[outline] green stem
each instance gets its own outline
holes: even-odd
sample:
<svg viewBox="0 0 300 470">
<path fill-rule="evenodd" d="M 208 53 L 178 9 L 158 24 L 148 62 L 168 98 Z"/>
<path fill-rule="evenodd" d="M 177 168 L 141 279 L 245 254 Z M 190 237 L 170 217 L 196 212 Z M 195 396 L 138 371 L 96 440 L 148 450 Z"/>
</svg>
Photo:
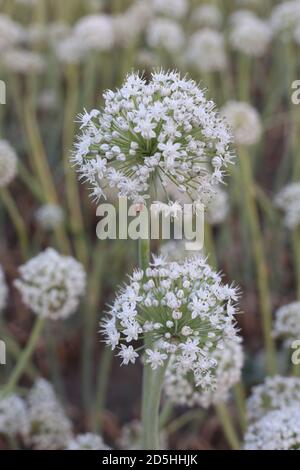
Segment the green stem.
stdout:
<svg viewBox="0 0 300 470">
<path fill-rule="evenodd" d="M 240 444 L 239 439 L 236 433 L 236 431 L 232 422 L 232 419 L 225 404 L 221 403 L 216 405 L 215 406 L 216 411 L 226 438 L 232 450 L 239 450 L 240 448 Z"/>
<path fill-rule="evenodd" d="M 190 410 L 185 413 L 179 417 L 175 419 L 166 427 L 165 431 L 166 431 L 168 435 L 173 434 L 192 421 L 199 419 L 201 422 L 201 419 L 206 415 L 205 411 L 201 410 Z"/>
<path fill-rule="evenodd" d="M 113 354 L 111 348 L 105 348 L 102 353 L 100 363 L 97 387 L 96 408 L 93 419 L 93 426 L 94 432 L 100 433 L 102 428 L 103 422 L 103 412 L 105 407 L 106 401 L 108 381 L 109 372 L 111 365 Z"/>
<path fill-rule="evenodd" d="M 1 197 L 4 204 L 15 227 L 18 237 L 20 245 L 21 252 L 24 259 L 26 259 L 28 254 L 28 239 L 25 224 L 21 215 L 15 203 L 15 202 L 10 193 L 6 188 L 2 188 L 0 192 Z"/>
<path fill-rule="evenodd" d="M 16 365 L 11 374 L 7 383 L 1 391 L 1 396 L 5 396 L 11 393 L 17 384 L 23 373 L 33 353 L 44 326 L 45 324 L 45 320 L 40 314 L 35 323 L 28 341 L 25 348 L 22 352 Z"/>
<path fill-rule="evenodd" d="M 147 405 L 142 418 L 142 450 L 159 450 L 160 446 L 159 441 L 159 413 L 161 394 L 168 361 L 166 361 L 163 366 L 159 367 L 155 372 L 148 366 L 144 366 L 145 369 L 148 369 L 150 386 L 146 391 L 147 399 L 146 401 Z M 145 393 L 145 389 L 143 389 L 143 393 Z"/>
<path fill-rule="evenodd" d="M 242 382 L 239 383 L 234 386 L 234 392 L 235 400 L 239 416 L 240 423 L 242 431 L 245 432 L 247 425 L 246 402 L 245 404 L 245 391 L 244 386 Z"/>
<path fill-rule="evenodd" d="M 275 347 L 271 332 L 272 326 L 272 311 L 268 280 L 268 271 L 265 256 L 262 236 L 258 212 L 256 204 L 255 185 L 253 178 L 249 155 L 245 147 L 239 147 L 239 160 L 242 183 L 244 188 L 245 206 L 251 235 L 252 247 L 256 269 L 257 282 L 259 294 L 259 301 L 262 318 L 262 322 L 267 358 L 267 367 L 269 375 L 273 375 L 276 371 L 275 352 Z"/>
</svg>

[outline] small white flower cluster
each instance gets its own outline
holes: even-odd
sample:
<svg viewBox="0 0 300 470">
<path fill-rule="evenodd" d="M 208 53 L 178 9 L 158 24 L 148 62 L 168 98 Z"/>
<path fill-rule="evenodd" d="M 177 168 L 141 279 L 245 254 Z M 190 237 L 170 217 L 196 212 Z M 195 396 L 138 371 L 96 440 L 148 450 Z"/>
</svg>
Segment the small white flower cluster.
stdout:
<svg viewBox="0 0 300 470">
<path fill-rule="evenodd" d="M 152 6 L 155 13 L 164 14 L 164 15 L 173 17 L 177 18 L 181 18 L 186 15 L 186 14 L 188 10 L 189 3 L 188 5 L 188 0 L 150 0 Z"/>
<path fill-rule="evenodd" d="M 44 58 L 40 53 L 32 51 L 25 49 L 12 49 L 2 54 L 1 61 L 4 66 L 10 71 L 15 73 L 22 74 L 26 75 L 31 73 L 40 74 L 44 72 L 46 68 L 46 62 Z"/>
<path fill-rule="evenodd" d="M 144 273 L 140 270 L 134 271 L 129 283 L 120 292 L 110 310 L 109 315 L 101 324 L 105 337 L 105 342 L 113 349 L 120 345 L 119 355 L 123 364 L 134 363 L 139 355 L 133 345 L 146 333 L 153 346 L 145 350 L 145 361 L 154 370 L 164 365 L 170 356 L 174 356 L 174 366 L 184 372 L 193 374 L 196 387 L 211 387 L 214 380 L 214 370 L 218 364 L 213 354 L 216 349 L 221 348 L 224 340 L 235 337 L 235 318 L 236 310 L 235 303 L 239 297 L 236 287 L 222 284 L 222 277 L 214 272 L 203 257 L 197 256 L 182 263 L 168 262 L 161 257 L 153 257 L 153 262 Z"/>
<path fill-rule="evenodd" d="M 222 189 L 218 188 L 208 203 L 206 213 L 206 219 L 210 225 L 218 225 L 222 223 L 226 218 L 229 212 L 229 199 L 228 194 L 224 191 Z"/>
<path fill-rule="evenodd" d="M 78 306 L 80 298 L 84 293 L 86 285 L 86 274 L 81 264 L 77 262 L 74 258 L 61 255 L 50 247 L 19 268 L 20 278 L 15 281 L 15 285 L 21 294 L 23 302 L 36 314 L 53 320 L 64 319 L 72 315 Z"/>
<path fill-rule="evenodd" d="M 214 103 L 206 100 L 204 93 L 193 81 L 183 78 L 176 72 L 157 72 L 152 74 L 152 78 L 149 82 L 135 74 L 129 75 L 124 85 L 115 92 L 109 90 L 104 94 L 105 104 L 103 109 L 84 113 L 80 118 L 82 133 L 78 138 L 73 158 L 81 178 L 87 181 L 92 187 L 92 196 L 97 200 L 106 196 L 105 187 L 117 188 L 120 196 L 125 196 L 137 203 L 145 202 L 151 190 L 151 182 L 159 180 L 164 188 L 171 182 L 175 183 L 181 193 L 196 193 L 198 201 L 212 192 L 217 184 L 223 181 L 224 171 L 228 164 L 233 162 L 230 149 L 231 135 L 224 121 L 214 109 Z"/>
<path fill-rule="evenodd" d="M 50 383 L 43 379 L 38 379 L 30 393 L 28 399 L 28 430 L 25 439 L 26 445 L 31 447 L 36 450 L 62 450 L 66 448 L 71 438 L 71 424 L 60 404 L 57 399 L 54 391 Z"/>
<path fill-rule="evenodd" d="M 234 22 L 233 26 L 230 32 L 229 41 L 233 49 L 249 56 L 257 58 L 263 56 L 266 52 L 272 40 L 272 30 L 267 22 L 264 21 L 254 15 L 246 15 L 238 22 Z"/>
<path fill-rule="evenodd" d="M 256 421 L 260 419 L 270 411 L 277 410 L 287 407 L 299 405 L 300 399 L 300 378 L 292 377 L 275 376 L 273 377 L 267 377 L 264 383 L 254 387 L 252 390 L 251 395 L 247 401 L 247 406 L 248 418 L 250 422 Z"/>
<path fill-rule="evenodd" d="M 164 49 L 170 53 L 174 53 L 179 51 L 184 46 L 185 37 L 182 29 L 180 25 L 176 22 L 170 19 L 166 18 L 154 18 L 149 25 L 147 32 L 147 44 L 152 48 L 160 48 Z"/>
<path fill-rule="evenodd" d="M 114 36 L 113 25 L 111 16 L 102 14 L 98 14 L 96 15 L 90 15 L 80 18 L 74 27 L 73 34 L 76 41 L 82 45 L 83 50 L 88 51 L 92 50 L 99 51 L 108 51 L 114 46 Z"/>
<path fill-rule="evenodd" d="M 300 183 L 295 182 L 287 185 L 279 192 L 275 198 L 275 205 L 284 212 L 285 216 L 284 221 L 285 225 L 288 229 L 292 230 L 298 227 L 300 223 Z"/>
<path fill-rule="evenodd" d="M 232 129 L 234 136 L 236 145 L 243 145 L 247 146 L 255 144 L 260 140 L 262 133 L 262 124 L 260 116 L 256 109 L 248 103 L 244 102 L 230 101 L 222 108 L 221 112 Z"/>
<path fill-rule="evenodd" d="M 60 61 L 65 64 L 77 64 L 86 58 L 87 53 L 94 52 L 110 51 L 113 46 L 115 41 L 114 27 L 112 18 L 110 15 L 100 14 L 95 14 L 81 17 L 68 34 L 64 34 L 60 41 L 54 41 L 54 52 Z"/>
<path fill-rule="evenodd" d="M 288 40 L 292 38 L 295 32 L 295 30 L 300 24 L 300 0 L 291 0 L 283 2 L 276 6 L 274 8 L 271 15 L 270 22 L 272 28 L 275 34 L 281 36 L 284 40 Z"/>
<path fill-rule="evenodd" d="M 221 11 L 216 5 L 208 4 L 203 4 L 195 9 L 193 13 L 193 21 L 200 27 L 205 27 L 217 29 L 221 26 L 223 20 Z"/>
<path fill-rule="evenodd" d="M 22 42 L 24 38 L 25 33 L 22 27 L 8 16 L 4 14 L 0 14 L 0 52 L 3 52 L 9 48 L 14 46 Z"/>
<path fill-rule="evenodd" d="M 0 399 L 0 434 L 1 434 L 13 437 L 19 435 L 26 435 L 28 428 L 28 419 L 26 405 L 24 401 L 19 397 L 15 395 L 10 395 L 10 396 Z"/>
<path fill-rule="evenodd" d="M 300 450 L 300 410 L 299 406 L 292 406 L 269 412 L 260 420 L 250 425 L 246 433 L 244 448 L 246 450 Z"/>
<path fill-rule="evenodd" d="M 300 301 L 295 301 L 278 309 L 275 314 L 274 331 L 274 335 L 275 337 L 284 339 L 287 346 L 289 347 L 294 340 L 298 340 L 300 337 Z"/>
<path fill-rule="evenodd" d="M 110 448 L 109 447 L 105 445 L 101 436 L 90 433 L 86 433 L 86 434 L 77 435 L 77 436 L 71 439 L 67 446 L 66 450 L 110 450 Z"/>
<path fill-rule="evenodd" d="M 208 387 L 206 383 L 204 388 L 196 385 L 194 377 L 190 372 L 180 368 L 176 362 L 176 358 L 172 358 L 166 372 L 164 388 L 165 394 L 172 403 L 182 406 L 200 406 L 207 409 L 210 405 L 226 401 L 228 397 L 230 389 L 240 380 L 244 358 L 243 351 L 239 338 L 235 337 L 234 339 L 224 341 L 221 346 L 212 353 L 212 357 L 216 362 L 217 365 L 213 371 L 214 381 Z"/>
<path fill-rule="evenodd" d="M 224 41 L 224 35 L 210 28 L 203 28 L 192 35 L 189 42 L 187 50 L 187 63 L 201 71 L 206 72 L 212 72 L 224 70 L 227 64 L 227 60 Z"/>
<path fill-rule="evenodd" d="M 5 308 L 7 301 L 8 293 L 8 289 L 6 284 L 5 279 L 4 273 L 2 268 L 0 264 L 0 313 Z"/>
<path fill-rule="evenodd" d="M 15 177 L 17 172 L 17 156 L 15 151 L 9 143 L 5 140 L 0 140 L 0 188 L 9 185 Z"/>
<path fill-rule="evenodd" d="M 35 214 L 35 218 L 38 224 L 41 228 L 45 230 L 49 230 L 49 231 L 54 229 L 63 223 L 64 217 L 64 213 L 61 207 L 57 205 L 53 204 L 45 204 L 38 209 Z"/>
</svg>

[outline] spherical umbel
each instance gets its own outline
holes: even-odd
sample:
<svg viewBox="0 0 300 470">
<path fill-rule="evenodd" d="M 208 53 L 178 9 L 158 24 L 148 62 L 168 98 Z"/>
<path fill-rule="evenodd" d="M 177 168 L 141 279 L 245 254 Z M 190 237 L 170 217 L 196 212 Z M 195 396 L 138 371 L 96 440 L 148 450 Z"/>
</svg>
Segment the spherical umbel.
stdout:
<svg viewBox="0 0 300 470">
<path fill-rule="evenodd" d="M 104 108 L 80 115 L 82 134 L 78 137 L 74 154 L 72 159 L 77 167 L 81 179 L 87 181 L 92 190 L 92 197 L 97 200 L 106 197 L 107 188 L 115 188 L 120 196 L 125 196 L 135 202 L 145 202 L 153 189 L 152 184 L 165 187 L 172 181 L 182 193 L 186 193 L 194 200 L 203 200 L 212 192 L 217 184 L 223 181 L 225 168 L 233 161 L 230 148 L 231 134 L 223 120 L 215 110 L 214 103 L 206 99 L 204 93 L 193 81 L 180 77 L 179 72 L 154 72 L 149 82 L 135 74 L 129 75 L 121 88 L 116 91 L 107 91 L 104 95 Z"/>
<path fill-rule="evenodd" d="M 54 320 L 63 319 L 68 317 L 74 313 L 79 304 L 80 298 L 84 293 L 86 285 L 86 274 L 81 264 L 71 257 L 61 255 L 50 247 L 19 268 L 20 278 L 15 281 L 15 285 L 20 292 L 23 302 L 36 314 Z"/>
</svg>

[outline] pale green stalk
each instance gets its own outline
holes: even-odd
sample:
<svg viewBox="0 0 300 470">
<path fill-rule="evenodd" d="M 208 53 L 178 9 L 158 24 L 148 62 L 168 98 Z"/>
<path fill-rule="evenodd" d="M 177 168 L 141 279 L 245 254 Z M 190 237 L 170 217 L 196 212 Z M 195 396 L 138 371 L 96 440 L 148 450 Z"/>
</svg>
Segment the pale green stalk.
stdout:
<svg viewBox="0 0 300 470">
<path fill-rule="evenodd" d="M 220 403 L 220 404 L 215 405 L 216 412 L 221 424 L 226 438 L 232 450 L 238 450 L 240 449 L 240 445 L 239 438 L 236 433 L 235 429 L 233 425 L 231 416 L 225 404 L 224 403 Z"/>
<path fill-rule="evenodd" d="M 5 207 L 16 230 L 20 246 L 21 253 L 23 258 L 26 259 L 28 255 L 28 238 L 27 233 L 26 226 L 18 208 L 12 196 L 7 188 L 1 188 L 0 193 L 1 199 Z"/>
<path fill-rule="evenodd" d="M 8 395 L 13 392 L 14 389 L 18 383 L 19 380 L 22 376 L 28 364 L 36 346 L 45 324 L 45 320 L 40 314 L 36 320 L 32 330 L 31 334 L 27 343 L 20 356 L 18 361 L 11 374 L 5 386 L 1 390 L 0 396 L 3 397 Z"/>
</svg>

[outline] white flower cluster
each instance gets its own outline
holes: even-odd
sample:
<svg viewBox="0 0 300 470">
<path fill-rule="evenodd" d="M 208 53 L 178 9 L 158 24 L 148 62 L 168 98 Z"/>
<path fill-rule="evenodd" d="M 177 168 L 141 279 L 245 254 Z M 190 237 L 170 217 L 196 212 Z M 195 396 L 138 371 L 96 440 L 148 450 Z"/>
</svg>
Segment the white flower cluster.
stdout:
<svg viewBox="0 0 300 470">
<path fill-rule="evenodd" d="M 189 4 L 188 5 L 188 0 L 150 0 L 151 3 L 153 8 L 154 12 L 177 18 L 181 18 L 187 13 Z"/>
<path fill-rule="evenodd" d="M 248 418 L 250 422 L 256 421 L 262 418 L 266 414 L 271 411 L 281 409 L 286 407 L 295 406 L 300 403 L 300 378 L 292 377 L 275 376 L 273 377 L 267 377 L 264 383 L 253 388 L 250 398 L 247 401 L 247 406 Z"/>
<path fill-rule="evenodd" d="M 15 395 L 10 395 L 10 396 L 0 399 L 0 434 L 1 434 L 13 437 L 13 436 L 22 435 L 26 434 L 27 430 L 28 421 L 26 405 L 24 401 L 19 397 Z"/>
<path fill-rule="evenodd" d="M 15 151 L 9 143 L 5 140 L 0 139 L 0 188 L 6 186 L 12 182 L 16 175 L 17 171 L 17 156 Z"/>
<path fill-rule="evenodd" d="M 53 204 L 45 204 L 38 209 L 35 214 L 35 219 L 42 229 L 47 230 L 52 230 L 61 225 L 64 219 L 64 213 L 61 207 L 57 205 Z"/>
<path fill-rule="evenodd" d="M 67 446 L 66 450 L 110 450 L 110 448 L 109 447 L 105 445 L 101 436 L 90 433 L 86 433 L 86 434 L 77 435 L 77 436 L 71 439 Z"/>
<path fill-rule="evenodd" d="M 297 407 L 287 407 L 267 413 L 262 419 L 250 425 L 246 433 L 244 448 L 246 450 L 300 450 L 300 409 L 298 405 Z"/>
<path fill-rule="evenodd" d="M 184 240 L 171 240 L 163 244 L 160 249 L 160 254 L 169 261 L 172 261 L 181 262 L 188 258 L 200 253 L 195 251 L 190 250 L 186 250 L 186 240 L 182 239 Z"/>
<path fill-rule="evenodd" d="M 222 189 L 218 188 L 208 203 L 206 213 L 206 219 L 210 225 L 217 225 L 223 223 L 226 218 L 229 212 L 229 199 L 228 194 L 224 191 Z"/>
<path fill-rule="evenodd" d="M 112 16 L 103 14 L 86 15 L 79 19 L 72 29 L 68 34 L 63 34 L 61 41 L 54 41 L 54 51 L 59 60 L 60 61 L 65 64 L 77 64 L 86 58 L 87 53 L 92 52 L 96 52 L 109 51 L 114 46 L 115 38 L 114 26 Z"/>
<path fill-rule="evenodd" d="M 22 27 L 8 16 L 4 14 L 0 14 L 0 51 L 1 53 L 10 48 L 23 41 L 24 37 L 24 31 Z"/>
<path fill-rule="evenodd" d="M 8 290 L 5 280 L 5 278 L 3 270 L 0 264 L 0 314 L 5 307 L 7 302 Z"/>
<path fill-rule="evenodd" d="M 193 407 L 194 406 L 200 406 L 207 409 L 210 405 L 219 403 L 227 400 L 230 389 L 241 379 L 241 372 L 244 360 L 242 347 L 237 336 L 233 339 L 222 342 L 219 348 L 212 352 L 211 358 L 215 360 L 217 365 L 213 371 L 214 381 L 210 384 L 206 384 L 203 388 L 195 383 L 194 376 L 189 372 L 177 366 L 176 358 L 172 358 L 166 372 L 164 388 L 165 393 L 169 400 L 177 405 Z"/>
<path fill-rule="evenodd" d="M 103 109 L 84 113 L 80 118 L 82 133 L 78 139 L 73 157 L 81 178 L 87 181 L 92 186 L 92 195 L 96 200 L 106 196 L 105 187 L 117 188 L 120 196 L 125 196 L 137 203 L 144 202 L 149 196 L 151 182 L 159 180 L 164 188 L 171 182 L 175 183 L 181 193 L 195 193 L 200 201 L 213 191 L 215 186 L 223 180 L 225 167 L 233 161 L 230 149 L 231 135 L 224 121 L 214 110 L 214 103 L 206 100 L 204 93 L 193 81 L 182 78 L 175 72 L 157 72 L 152 74 L 152 80 L 149 82 L 135 74 L 129 75 L 124 85 L 115 92 L 109 90 L 104 94 L 105 104 Z"/>
<path fill-rule="evenodd" d="M 275 198 L 275 202 L 276 206 L 284 212 L 285 216 L 284 221 L 285 225 L 288 229 L 292 230 L 299 226 L 300 222 L 300 183 L 295 182 L 287 185 L 281 190 Z"/>
<path fill-rule="evenodd" d="M 230 101 L 222 108 L 221 112 L 232 129 L 234 136 L 236 145 L 243 145 L 247 146 L 255 144 L 260 140 L 262 133 L 262 124 L 260 116 L 256 109 L 248 103 L 244 102 Z"/>
<path fill-rule="evenodd" d="M 290 346 L 293 341 L 300 338 L 300 301 L 295 301 L 278 309 L 275 314 L 274 329 L 274 335 L 275 337 L 284 339 L 287 346 Z"/>
<path fill-rule="evenodd" d="M 78 22 L 75 24 L 73 32 L 74 37 L 77 42 L 81 44 L 82 49 L 86 51 L 94 50 L 99 51 L 108 51 L 114 46 L 114 36 L 113 25 L 111 16 L 102 14 L 90 15 L 80 18 Z"/>
<path fill-rule="evenodd" d="M 145 350 L 145 361 L 154 370 L 165 364 L 170 355 L 174 355 L 174 366 L 185 372 L 193 374 L 196 387 L 210 387 L 214 380 L 214 370 L 218 364 L 213 354 L 216 349 L 222 348 L 222 341 L 235 337 L 235 318 L 236 310 L 235 303 L 238 298 L 238 290 L 232 286 L 222 284 L 222 277 L 214 272 L 203 257 L 198 256 L 187 260 L 181 264 L 174 262 L 167 262 L 161 257 L 153 257 L 153 262 L 145 272 L 137 269 L 130 278 L 130 282 L 120 292 L 110 310 L 109 315 L 101 324 L 106 343 L 114 350 L 119 344 L 120 350 L 118 354 L 122 360 L 122 364 L 134 363 L 139 355 L 134 348 L 135 343 L 146 333 L 154 346 Z"/>
<path fill-rule="evenodd" d="M 25 49 L 12 49 L 2 54 L 1 61 L 8 70 L 12 72 L 26 75 L 30 73 L 40 74 L 44 72 L 46 68 L 46 62 L 44 58 L 40 53 L 32 51 Z"/>
<path fill-rule="evenodd" d="M 20 278 L 15 281 L 15 285 L 21 294 L 23 302 L 36 314 L 54 320 L 66 318 L 73 314 L 78 306 L 80 298 L 84 294 L 86 283 L 86 275 L 81 264 L 77 262 L 74 258 L 61 255 L 50 247 L 19 268 Z"/>
<path fill-rule="evenodd" d="M 284 39 L 290 39 L 294 34 L 296 26 L 297 28 L 300 24 L 300 0 L 291 0 L 289 1 L 285 1 L 274 7 L 271 15 L 270 22 L 273 31 Z"/>
<path fill-rule="evenodd" d="M 272 31 L 268 23 L 253 15 L 245 16 L 239 22 L 235 22 L 230 32 L 229 41 L 233 49 L 249 56 L 257 58 L 263 56 L 266 52 L 272 40 Z"/>
<path fill-rule="evenodd" d="M 170 19 L 166 18 L 154 18 L 149 25 L 147 32 L 147 41 L 148 45 L 152 48 L 161 48 L 171 53 L 174 53 L 178 51 L 183 47 L 185 39 L 183 31 L 180 25 L 176 22 Z"/>
<path fill-rule="evenodd" d="M 57 399 L 54 391 L 50 383 L 43 379 L 38 379 L 30 393 L 28 399 L 28 431 L 25 438 L 26 444 L 36 450 L 62 450 L 66 448 L 71 438 L 71 424 L 60 404 Z"/>
<path fill-rule="evenodd" d="M 213 72 L 222 70 L 226 67 L 227 61 L 224 42 L 224 35 L 210 28 L 203 28 L 192 35 L 190 39 L 187 51 L 187 63 L 203 72 Z"/>
<path fill-rule="evenodd" d="M 205 27 L 217 29 L 221 26 L 223 20 L 221 11 L 216 5 L 208 4 L 203 4 L 195 9 L 193 13 L 193 21 L 200 27 Z"/>
</svg>

